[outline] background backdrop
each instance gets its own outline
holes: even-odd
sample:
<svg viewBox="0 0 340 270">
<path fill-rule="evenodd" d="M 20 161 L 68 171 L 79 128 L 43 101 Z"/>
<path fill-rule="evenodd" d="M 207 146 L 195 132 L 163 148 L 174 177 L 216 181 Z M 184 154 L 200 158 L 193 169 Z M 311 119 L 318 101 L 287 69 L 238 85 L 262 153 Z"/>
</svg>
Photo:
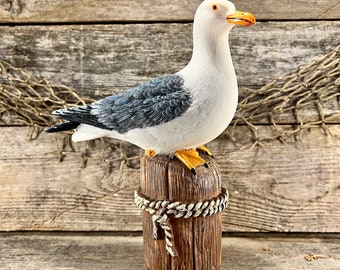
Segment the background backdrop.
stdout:
<svg viewBox="0 0 340 270">
<path fill-rule="evenodd" d="M 29 140 L 27 134 L 36 135 L 37 130 L 29 129 L 19 121 L 20 115 L 0 123 L 0 269 L 142 269 L 143 261 L 140 212 L 133 202 L 133 192 L 139 185 L 139 149 L 127 143 L 111 142 L 96 141 L 89 143 L 70 144 L 67 136 L 41 133 L 36 140 Z M 230 205 L 223 215 L 223 269 L 340 269 L 339 233 L 340 229 L 340 107 L 339 96 L 321 104 L 327 117 L 325 121 L 315 121 L 321 117 L 316 104 L 303 112 L 304 122 L 316 122 L 306 127 L 297 136 L 286 136 L 280 140 L 259 140 L 242 121 L 208 145 L 220 166 L 223 182 L 231 194 Z M 103 0 L 53 1 L 13 0 L 0 2 L 0 59 L 8 62 L 15 67 L 27 70 L 39 78 L 44 78 L 54 85 L 63 84 L 74 89 L 80 97 L 94 99 L 125 90 L 155 77 L 176 72 L 189 61 L 192 49 L 192 22 L 195 11 L 201 1 L 135 1 Z M 259 22 L 255 26 L 247 28 L 235 27 L 230 34 L 230 44 L 240 88 L 240 100 L 269 83 L 280 76 L 295 71 L 298 67 L 332 51 L 339 45 L 340 4 L 337 0 L 303 1 L 234 1 L 238 9 L 253 13 Z M 253 121 L 253 127 L 261 138 L 272 137 L 273 122 L 265 115 Z M 301 124 L 294 115 L 283 112 L 274 124 L 288 131 Z M 333 58 L 339 68 L 339 51 Z M 0 82 L 6 85 L 6 74 Z"/>
</svg>

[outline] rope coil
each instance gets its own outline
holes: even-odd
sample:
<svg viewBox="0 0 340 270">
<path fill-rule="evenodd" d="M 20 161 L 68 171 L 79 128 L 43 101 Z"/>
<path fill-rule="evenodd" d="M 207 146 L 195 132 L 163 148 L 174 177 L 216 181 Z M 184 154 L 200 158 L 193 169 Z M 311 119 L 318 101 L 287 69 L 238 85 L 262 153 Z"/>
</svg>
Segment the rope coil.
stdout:
<svg viewBox="0 0 340 270">
<path fill-rule="evenodd" d="M 225 188 L 221 188 L 221 191 L 219 195 L 209 200 L 194 202 L 187 204 L 179 201 L 161 200 L 152 200 L 142 195 L 140 187 L 134 195 L 136 205 L 141 209 L 147 211 L 152 215 L 153 231 L 153 239 L 159 239 L 158 229 L 161 228 L 164 232 L 167 252 L 172 256 L 178 256 L 178 253 L 175 247 L 173 236 L 173 229 L 169 221 L 169 214 L 176 218 L 186 218 L 202 216 L 203 217 L 214 215 L 224 210 L 228 205 L 229 194 Z"/>
</svg>

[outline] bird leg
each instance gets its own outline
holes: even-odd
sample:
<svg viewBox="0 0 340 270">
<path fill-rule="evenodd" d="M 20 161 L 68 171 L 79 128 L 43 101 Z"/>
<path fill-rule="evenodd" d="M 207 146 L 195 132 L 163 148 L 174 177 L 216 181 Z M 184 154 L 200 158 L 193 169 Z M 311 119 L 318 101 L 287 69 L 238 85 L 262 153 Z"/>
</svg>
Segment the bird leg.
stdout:
<svg viewBox="0 0 340 270">
<path fill-rule="evenodd" d="M 199 166 L 204 165 L 207 167 L 207 164 L 205 160 L 200 157 L 198 152 L 196 150 L 192 149 L 187 150 L 181 149 L 183 150 L 177 150 L 175 153 L 175 157 L 179 159 L 182 163 L 194 173 L 195 173 L 195 168 Z"/>
<path fill-rule="evenodd" d="M 197 150 L 201 151 L 207 155 L 213 158 L 214 158 L 214 156 L 210 150 L 206 147 L 203 145 L 198 147 L 197 146 Z"/>
</svg>

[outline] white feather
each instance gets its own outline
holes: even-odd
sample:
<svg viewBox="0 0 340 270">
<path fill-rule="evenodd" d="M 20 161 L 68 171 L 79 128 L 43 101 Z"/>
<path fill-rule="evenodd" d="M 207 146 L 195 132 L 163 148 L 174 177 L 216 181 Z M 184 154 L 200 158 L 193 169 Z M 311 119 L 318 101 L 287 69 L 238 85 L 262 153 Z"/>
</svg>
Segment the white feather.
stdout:
<svg viewBox="0 0 340 270">
<path fill-rule="evenodd" d="M 92 126 L 84 124 L 80 124 L 82 125 L 79 125 L 75 132 L 72 136 L 72 140 L 75 142 L 85 141 L 108 136 L 111 134 L 111 131 L 106 130 Z"/>
<path fill-rule="evenodd" d="M 128 141 L 144 149 L 151 149 L 158 153 L 172 153 L 180 149 L 196 148 L 209 142 L 215 138 L 225 130 L 233 118 L 237 106 L 238 92 L 237 83 L 228 43 L 228 36 L 233 24 L 228 23 L 226 17 L 236 11 L 234 6 L 231 2 L 224 0 L 205 0 L 198 9 L 195 16 L 193 34 L 194 45 L 192 58 L 188 65 L 178 73 L 184 80 L 184 88 L 192 93 L 192 103 L 189 109 L 182 115 L 168 122 L 152 127 L 134 129 L 122 134 L 113 131 L 109 131 L 82 124 L 72 138 L 76 141 L 88 140 L 105 136 Z M 216 4 L 219 6 L 218 12 L 211 7 Z"/>
</svg>

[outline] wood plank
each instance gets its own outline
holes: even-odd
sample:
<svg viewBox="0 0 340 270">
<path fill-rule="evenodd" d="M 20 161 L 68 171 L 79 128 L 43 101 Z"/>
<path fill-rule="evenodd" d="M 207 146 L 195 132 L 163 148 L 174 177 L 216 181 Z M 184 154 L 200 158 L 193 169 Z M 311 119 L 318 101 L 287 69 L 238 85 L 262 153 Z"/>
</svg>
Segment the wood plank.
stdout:
<svg viewBox="0 0 340 270">
<path fill-rule="evenodd" d="M 335 131 L 334 140 L 327 136 L 320 130 L 305 131 L 299 140 L 289 139 L 282 144 L 276 143 L 264 143 L 264 147 L 256 147 L 250 150 L 230 152 L 226 150 L 220 152 L 223 161 L 219 162 L 221 171 L 231 195 L 231 204 L 229 209 L 223 217 L 223 222 L 229 231 L 235 231 L 289 231 L 299 232 L 319 230 L 326 233 L 332 225 L 332 221 L 326 221 L 328 215 L 334 215 L 335 220 L 340 219 L 340 211 L 330 205 L 339 205 L 340 184 L 339 161 L 337 157 L 340 140 L 338 130 L 339 126 L 334 126 L 330 129 Z M 227 147 L 225 142 L 217 140 L 216 143 L 220 143 L 216 150 L 211 146 L 213 153 Z M 246 131 L 240 127 L 234 135 L 243 139 Z M 258 127 L 261 136 L 268 132 L 264 127 Z M 336 224 L 333 232 L 338 232 L 340 227 Z M 244 143 L 240 142 L 236 143 L 241 147 Z M 234 223 L 234 213 L 237 217 Z"/>
<path fill-rule="evenodd" d="M 0 269 L 51 269 L 56 270 L 61 269 L 65 270 L 72 269 L 118 269 L 123 270 L 144 269 L 142 237 L 127 237 L 96 234 L 98 235 L 59 233 L 50 234 L 28 233 L 15 233 L 11 234 L 1 233 L 0 238 Z M 313 270 L 340 269 L 340 242 L 338 237 L 323 239 L 312 237 L 291 238 L 287 236 L 272 238 L 257 238 L 231 237 L 223 238 L 222 265 L 221 269 L 237 269 L 242 270 L 255 269 L 268 270 L 275 269 L 279 270 L 294 269 L 300 270 L 305 269 Z M 319 255 L 318 259 L 311 261 L 304 259 L 310 254 Z"/>
<path fill-rule="evenodd" d="M 75 149 L 84 153 L 74 152 L 69 148 L 64 149 L 67 153 L 63 158 L 63 162 L 59 162 L 60 156 L 56 148 L 53 135 L 43 134 L 35 141 L 27 141 L 27 128 L 11 127 L 2 127 L 0 135 L 0 187 L 0 230 L 10 231 L 15 230 L 124 231 L 142 230 L 140 212 L 133 202 L 133 192 L 139 185 L 139 150 L 127 143 L 115 144 L 113 153 L 107 146 L 96 140 L 92 146 L 83 143 L 75 145 Z M 237 126 L 235 132 L 236 142 L 228 141 L 225 134 L 209 144 L 221 169 L 223 185 L 231 192 L 230 207 L 223 213 L 223 231 L 231 231 L 340 232 L 340 214 L 339 184 L 340 174 L 340 125 L 333 125 L 329 127 L 334 137 L 326 136 L 324 131 L 319 128 L 304 130 L 301 139 L 288 138 L 284 144 L 278 141 L 268 142 L 262 147 L 239 149 L 252 144 L 252 136 L 247 127 Z M 272 136 L 271 126 L 257 126 L 261 136 Z M 58 134 L 57 141 L 62 145 L 62 137 Z M 84 159 L 87 165 L 85 169 L 81 169 Z"/>
<path fill-rule="evenodd" d="M 128 21 L 174 21 L 193 20 L 194 14 L 201 1 L 198 0 L 187 2 L 184 6 L 182 1 L 176 0 L 171 1 L 167 0 L 158 1 L 156 6 L 154 1 L 149 0 L 141 2 L 136 0 L 131 1 L 111 0 L 103 0 L 99 2 L 94 0 L 71 1 L 63 0 L 54 1 L 54 0 L 43 1 L 25 0 L 27 1 L 18 0 L 14 1 L 4 1 L 0 2 L 0 23 L 22 23 L 73 22 L 105 22 Z M 303 0 L 291 2 L 261 0 L 247 1 L 235 0 L 233 1 L 238 9 L 254 13 L 258 20 L 286 20 L 319 19 L 338 19 L 339 15 L 340 3 L 336 0 L 315 0 L 307 1 Z"/>
<path fill-rule="evenodd" d="M 75 89 L 80 96 L 97 97 L 122 91 L 156 77 L 178 71 L 187 64 L 191 56 L 192 48 L 192 24 L 136 24 L 114 25 L 98 25 L 32 26 L 0 27 L 0 57 L 18 67 L 24 68 L 33 72 L 36 76 L 45 78 L 55 84 L 63 84 Z M 234 64 L 238 78 L 239 85 L 257 88 L 284 74 L 296 70 L 297 66 L 308 63 L 318 56 L 323 55 L 335 49 L 339 41 L 333 37 L 338 35 L 340 21 L 310 21 L 308 22 L 267 22 L 259 23 L 253 27 L 241 28 L 234 28 L 230 36 L 230 40 Z"/>
</svg>

